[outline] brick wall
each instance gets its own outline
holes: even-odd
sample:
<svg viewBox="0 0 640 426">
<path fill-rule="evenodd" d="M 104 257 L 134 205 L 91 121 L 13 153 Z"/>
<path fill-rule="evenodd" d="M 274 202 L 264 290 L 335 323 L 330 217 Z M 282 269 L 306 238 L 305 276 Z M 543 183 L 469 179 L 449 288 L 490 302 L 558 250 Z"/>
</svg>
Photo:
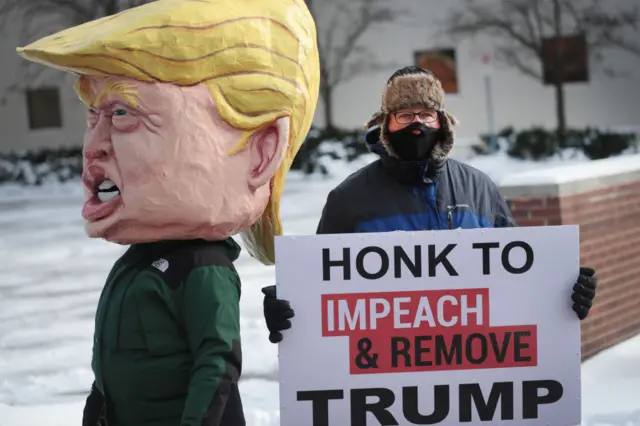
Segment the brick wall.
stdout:
<svg viewBox="0 0 640 426">
<path fill-rule="evenodd" d="M 582 355 L 585 359 L 640 332 L 640 155 L 592 162 L 588 165 L 570 166 L 509 176 L 502 181 L 501 191 L 511 207 L 514 217 L 520 226 L 536 226 L 576 224 L 580 225 L 581 265 L 596 268 L 599 279 L 599 286 L 593 308 L 588 318 L 582 324 Z"/>
</svg>

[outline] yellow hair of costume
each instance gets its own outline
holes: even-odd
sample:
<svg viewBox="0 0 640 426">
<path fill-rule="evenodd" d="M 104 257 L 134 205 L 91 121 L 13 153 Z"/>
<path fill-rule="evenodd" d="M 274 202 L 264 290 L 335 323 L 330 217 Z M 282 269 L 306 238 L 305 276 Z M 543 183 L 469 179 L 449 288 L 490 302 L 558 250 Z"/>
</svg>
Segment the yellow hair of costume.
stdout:
<svg viewBox="0 0 640 426">
<path fill-rule="evenodd" d="M 145 82 L 168 83 L 181 86 L 207 85 L 223 118 L 232 126 L 245 131 L 238 145 L 230 154 L 240 152 L 255 132 L 282 117 L 290 117 L 290 132 L 285 158 L 271 181 L 271 196 L 267 207 L 259 221 L 241 235 L 252 256 L 267 265 L 275 262 L 274 237 L 283 234 L 279 206 L 286 175 L 311 125 L 318 98 L 319 82 L 319 65 L 315 23 L 303 0 L 159 0 L 71 28 L 39 40 L 16 51 L 26 59 L 80 75 L 126 77 Z M 74 88 L 83 102 L 91 104 L 91 93 L 81 77 Z"/>
</svg>

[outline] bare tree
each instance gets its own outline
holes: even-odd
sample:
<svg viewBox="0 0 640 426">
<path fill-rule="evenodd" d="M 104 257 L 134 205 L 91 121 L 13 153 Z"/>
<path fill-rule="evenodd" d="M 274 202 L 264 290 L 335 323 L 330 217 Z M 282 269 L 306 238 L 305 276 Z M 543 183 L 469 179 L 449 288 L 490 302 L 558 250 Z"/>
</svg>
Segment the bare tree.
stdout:
<svg viewBox="0 0 640 426">
<path fill-rule="evenodd" d="M 619 16 L 612 16 L 606 11 L 591 15 L 589 23 L 590 25 L 601 29 L 601 35 L 603 40 L 611 46 L 627 52 L 640 58 L 640 7 L 636 5 L 629 10 L 624 12 L 622 21 Z"/>
<path fill-rule="evenodd" d="M 81 24 L 88 21 L 115 14 L 128 9 L 154 0 L 2 0 L 0 6 L 0 31 L 4 30 L 11 23 L 20 22 L 20 43 L 24 45 L 44 36 L 65 28 Z M 6 88 L 8 92 L 20 91 L 34 84 L 47 71 L 54 72 L 55 71 L 35 63 L 23 60 L 21 64 L 20 80 Z M 59 77 L 63 73 L 58 73 Z"/>
<path fill-rule="evenodd" d="M 480 35 L 490 37 L 493 41 L 497 60 L 529 77 L 550 83 L 555 88 L 557 127 L 560 143 L 565 143 L 566 125 L 564 89 L 569 62 L 558 44 L 549 44 L 548 40 L 569 35 L 584 36 L 588 55 L 598 59 L 604 49 L 619 48 L 638 53 L 640 49 L 637 45 L 639 14 L 637 5 L 626 10 L 607 8 L 607 0 L 500 0 L 486 1 L 466 0 L 465 6 L 452 10 L 444 23 L 442 32 L 454 38 L 472 38 Z M 612 75 L 614 71 L 603 66 L 603 70 Z"/>
<path fill-rule="evenodd" d="M 314 13 L 311 0 L 305 0 L 316 20 L 321 73 L 320 92 L 320 97 L 323 102 L 325 123 L 325 128 L 334 130 L 333 101 L 333 94 L 335 89 L 357 77 L 391 68 L 397 65 L 393 62 L 387 62 L 379 60 L 369 47 L 361 43 L 364 36 L 374 30 L 379 29 L 386 24 L 392 24 L 408 14 L 394 5 L 390 2 L 382 0 L 322 0 L 314 4 L 322 7 L 322 14 Z"/>
</svg>

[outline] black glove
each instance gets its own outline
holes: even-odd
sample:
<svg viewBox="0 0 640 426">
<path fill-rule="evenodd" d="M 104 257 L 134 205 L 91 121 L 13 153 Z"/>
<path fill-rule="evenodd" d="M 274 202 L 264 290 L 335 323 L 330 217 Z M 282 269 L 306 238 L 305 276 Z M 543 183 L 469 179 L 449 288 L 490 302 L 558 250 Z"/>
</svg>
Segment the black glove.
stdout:
<svg viewBox="0 0 640 426">
<path fill-rule="evenodd" d="M 95 381 L 92 385 L 91 392 L 87 398 L 83 414 L 82 426 L 106 426 L 106 420 L 104 416 L 104 396 L 96 386 Z"/>
<path fill-rule="evenodd" d="M 291 307 L 289 301 L 278 299 L 276 297 L 276 285 L 263 287 L 262 291 L 265 296 L 263 301 L 264 315 L 266 321 L 267 327 L 270 332 L 269 339 L 271 343 L 279 343 L 283 338 L 281 331 L 291 328 L 291 323 L 290 319 L 294 317 L 295 313 Z"/>
<path fill-rule="evenodd" d="M 597 278 L 595 275 L 595 270 L 591 268 L 580 267 L 579 277 L 573 287 L 573 292 L 571 298 L 573 302 L 572 308 L 575 312 L 580 320 L 582 320 L 586 318 L 592 305 L 595 296 L 597 284 Z"/>
</svg>

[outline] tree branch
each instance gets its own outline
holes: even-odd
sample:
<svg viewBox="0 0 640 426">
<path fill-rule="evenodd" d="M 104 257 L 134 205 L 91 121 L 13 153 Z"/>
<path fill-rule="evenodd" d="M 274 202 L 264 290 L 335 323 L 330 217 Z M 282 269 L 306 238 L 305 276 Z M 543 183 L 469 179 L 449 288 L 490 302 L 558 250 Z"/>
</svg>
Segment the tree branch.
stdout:
<svg viewBox="0 0 640 426">
<path fill-rule="evenodd" d="M 607 43 L 608 43 L 612 46 L 632 54 L 636 56 L 640 57 L 640 45 L 636 42 L 634 43 L 633 41 L 627 40 L 621 37 L 617 37 L 612 35 L 608 35 L 606 39 Z"/>
<path fill-rule="evenodd" d="M 403 65 L 395 61 L 381 61 L 371 55 L 368 49 L 363 49 L 363 52 L 352 57 L 348 64 L 345 65 L 345 71 L 340 81 L 340 85 L 346 83 L 358 77 L 377 73 L 381 71 L 386 71 L 392 69 L 397 69 Z"/>
<path fill-rule="evenodd" d="M 382 24 L 392 23 L 406 14 L 404 10 L 400 10 L 396 7 L 387 7 L 388 1 L 384 0 L 322 0 L 324 16 L 320 17 L 315 15 L 318 38 L 318 46 L 320 57 L 320 96 L 325 103 L 325 120 L 328 127 L 333 127 L 332 109 L 330 104 L 332 100 L 332 91 L 340 85 L 360 76 L 380 71 L 394 65 L 376 60 L 374 52 L 360 44 L 365 35 Z"/>
<path fill-rule="evenodd" d="M 545 38 L 546 34 L 544 30 L 544 21 L 542 12 L 540 6 L 540 2 L 543 0 L 531 0 L 532 2 L 531 7 L 532 5 L 532 10 L 533 18 L 536 23 L 537 28 L 537 32 L 539 35 L 539 39 L 541 40 Z"/>
<path fill-rule="evenodd" d="M 460 39 L 469 39 L 482 35 L 492 38 L 502 45 L 498 48 L 500 61 L 525 75 L 533 78 L 542 79 L 541 66 L 543 59 L 542 44 L 545 39 L 559 35 L 572 35 L 585 34 L 589 53 L 594 56 L 604 49 L 613 47 L 624 50 L 640 57 L 640 7 L 634 6 L 626 10 L 608 9 L 598 0 L 557 0 L 562 16 L 559 34 L 553 11 L 546 0 L 501 0 L 488 4 L 473 0 L 467 0 L 465 6 L 453 10 L 442 25 L 441 33 Z M 545 64 L 561 71 L 565 65 L 561 59 Z M 526 59 L 537 59 L 537 66 Z"/>
<path fill-rule="evenodd" d="M 522 19 L 527 32 L 528 38 L 532 46 L 535 46 L 536 50 L 540 50 L 540 43 L 541 37 L 536 32 L 532 23 L 530 14 L 531 10 L 530 2 L 529 6 L 520 4 L 515 4 L 514 2 L 513 7 L 514 13 L 520 15 Z"/>
<path fill-rule="evenodd" d="M 542 80 L 542 73 L 537 69 L 531 65 L 526 63 L 522 59 L 518 54 L 518 50 L 508 47 L 498 48 L 496 55 L 497 59 L 509 66 L 516 69 L 524 75 L 538 80 Z"/>
<path fill-rule="evenodd" d="M 479 34 L 484 34 L 491 37 L 501 39 L 507 38 L 517 42 L 523 48 L 540 57 L 539 41 L 534 34 L 528 33 L 526 24 L 524 30 L 518 24 L 518 15 L 522 16 L 524 3 L 517 0 L 502 0 L 499 8 L 492 6 L 480 6 L 469 1 L 466 7 L 453 10 L 449 15 L 444 25 L 444 33 L 462 38 L 471 38 Z M 530 5 L 532 0 L 524 0 Z"/>
<path fill-rule="evenodd" d="M 350 73 L 345 73 L 345 66 L 356 48 L 357 44 L 368 31 L 375 25 L 392 22 L 401 14 L 396 9 L 379 7 L 376 0 L 360 0 L 360 5 L 355 14 L 358 17 L 350 22 L 352 22 L 345 30 L 345 35 L 343 41 L 340 46 L 335 49 L 335 59 L 334 66 L 331 71 L 331 79 L 334 86 L 344 82 L 345 78 L 351 78 L 354 76 Z"/>
<path fill-rule="evenodd" d="M 8 20 L 11 16 L 15 14 L 15 12 L 20 4 L 24 0 L 4 0 L 4 4 L 0 6 L 0 30 L 4 30 Z"/>
<path fill-rule="evenodd" d="M 329 23 L 329 31 L 324 31 L 325 37 L 318 37 L 318 45 L 321 69 L 321 74 L 323 78 L 322 83 L 325 84 L 329 84 L 329 79 L 331 74 L 332 65 L 334 61 L 334 36 L 337 32 L 330 30 L 338 27 L 339 19 L 342 12 L 339 10 L 335 10 Z"/>
<path fill-rule="evenodd" d="M 637 6 L 630 10 L 617 11 L 617 13 L 602 9 L 596 2 L 585 14 L 584 20 L 592 31 L 592 44 L 600 48 L 617 48 L 640 57 L 640 8 Z"/>
<path fill-rule="evenodd" d="M 102 17 L 107 13 L 114 13 L 152 1 L 153 0 L 0 0 L 0 30 L 4 30 L 9 23 L 20 22 L 21 26 L 19 31 L 21 42 L 25 44 L 64 28 L 81 24 L 88 21 Z M 7 86 L 3 94 L 3 98 L 10 93 L 21 91 L 30 86 L 37 85 L 39 81 L 52 80 L 48 76 L 45 80 L 45 75 L 61 75 L 59 72 L 33 62 L 21 61 L 20 65 L 19 80 Z"/>
</svg>

